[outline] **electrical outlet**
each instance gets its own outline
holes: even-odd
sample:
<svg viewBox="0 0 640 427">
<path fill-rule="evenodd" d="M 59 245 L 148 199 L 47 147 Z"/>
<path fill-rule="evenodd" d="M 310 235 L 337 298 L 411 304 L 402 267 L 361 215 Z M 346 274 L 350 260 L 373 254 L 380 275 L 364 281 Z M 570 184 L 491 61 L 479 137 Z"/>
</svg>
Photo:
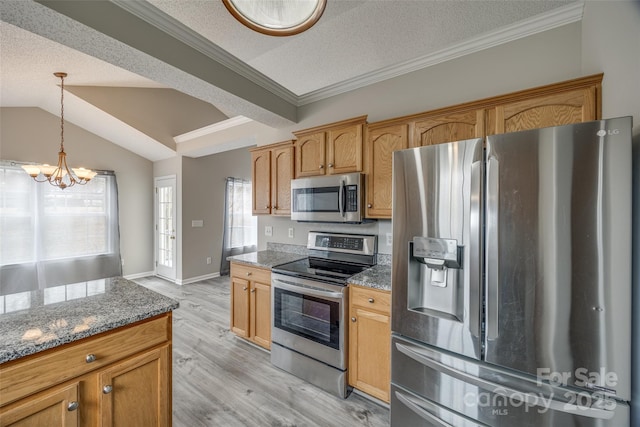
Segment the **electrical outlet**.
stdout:
<svg viewBox="0 0 640 427">
<path fill-rule="evenodd" d="M 288 237 L 290 238 L 294 238 L 294 228 L 292 227 L 291 226 L 288 230 Z"/>
<path fill-rule="evenodd" d="M 386 244 L 389 246 L 391 246 L 393 243 L 392 233 L 386 233 Z"/>
<path fill-rule="evenodd" d="M 123 258 L 121 260 L 121 265 L 124 266 L 125 264 L 125 262 Z"/>
<path fill-rule="evenodd" d="M 272 236 L 273 234 L 273 227 L 271 226 L 265 226 L 265 236 Z"/>
<path fill-rule="evenodd" d="M 207 265 L 211 264 L 212 260 L 212 258 L 211 257 L 207 257 L 206 260 L 206 264 L 209 264 Z"/>
</svg>

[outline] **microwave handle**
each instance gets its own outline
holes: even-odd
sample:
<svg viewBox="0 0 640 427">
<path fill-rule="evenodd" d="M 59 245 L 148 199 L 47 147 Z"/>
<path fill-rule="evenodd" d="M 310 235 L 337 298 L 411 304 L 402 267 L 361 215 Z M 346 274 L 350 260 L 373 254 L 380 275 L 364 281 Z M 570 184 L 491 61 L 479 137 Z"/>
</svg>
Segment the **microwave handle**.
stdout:
<svg viewBox="0 0 640 427">
<path fill-rule="evenodd" d="M 344 180 L 342 180 L 340 185 L 339 194 L 339 211 L 341 216 L 345 218 L 346 192 L 346 186 Z"/>
</svg>

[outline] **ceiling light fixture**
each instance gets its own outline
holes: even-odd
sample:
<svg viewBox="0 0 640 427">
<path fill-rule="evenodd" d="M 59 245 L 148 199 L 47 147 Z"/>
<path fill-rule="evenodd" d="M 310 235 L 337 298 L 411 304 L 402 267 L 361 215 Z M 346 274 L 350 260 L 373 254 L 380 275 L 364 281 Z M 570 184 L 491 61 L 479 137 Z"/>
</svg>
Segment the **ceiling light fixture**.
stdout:
<svg viewBox="0 0 640 427">
<path fill-rule="evenodd" d="M 255 31 L 272 36 L 286 36 L 298 34 L 308 29 L 318 21 L 324 11 L 326 4 L 326 0 L 222 0 L 229 12 L 241 23 Z"/>
<path fill-rule="evenodd" d="M 64 79 L 68 73 L 60 72 L 55 72 L 54 76 L 61 78 L 61 137 L 60 148 L 57 166 L 51 166 L 47 164 L 37 165 L 23 165 L 22 168 L 37 182 L 47 182 L 62 189 L 78 184 L 86 184 L 98 173 L 84 168 L 69 168 L 66 161 L 66 154 L 64 150 Z M 38 178 L 41 176 L 45 178 Z"/>
</svg>

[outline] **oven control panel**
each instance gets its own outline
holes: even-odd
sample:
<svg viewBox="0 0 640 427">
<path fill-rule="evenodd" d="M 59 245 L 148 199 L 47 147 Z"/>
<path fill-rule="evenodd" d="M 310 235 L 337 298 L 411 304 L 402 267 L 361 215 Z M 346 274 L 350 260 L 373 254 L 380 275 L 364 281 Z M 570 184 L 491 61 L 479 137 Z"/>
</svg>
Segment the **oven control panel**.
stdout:
<svg viewBox="0 0 640 427">
<path fill-rule="evenodd" d="M 357 254 L 371 255 L 377 251 L 377 235 L 361 235 L 334 233 L 318 232 L 311 231 L 308 237 L 308 249 L 342 252 L 347 252 Z"/>
</svg>

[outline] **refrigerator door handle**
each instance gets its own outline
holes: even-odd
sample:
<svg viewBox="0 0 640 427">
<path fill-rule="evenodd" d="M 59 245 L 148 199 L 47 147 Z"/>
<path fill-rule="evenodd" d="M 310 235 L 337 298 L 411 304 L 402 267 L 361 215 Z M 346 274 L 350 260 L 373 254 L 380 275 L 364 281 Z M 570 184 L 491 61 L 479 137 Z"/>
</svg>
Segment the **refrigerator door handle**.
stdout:
<svg viewBox="0 0 640 427">
<path fill-rule="evenodd" d="M 469 297 L 470 311 L 469 327 L 471 334 L 475 337 L 480 338 L 480 312 L 481 276 L 480 265 L 482 257 L 481 249 L 482 239 L 482 184 L 483 180 L 482 173 L 482 162 L 478 161 L 473 163 L 471 167 L 470 222 L 470 251 L 469 255 L 473 261 L 470 264 L 470 278 L 471 282 L 469 288 L 470 293 Z"/>
<path fill-rule="evenodd" d="M 499 258 L 498 254 L 499 236 L 499 216 L 498 212 L 499 206 L 499 161 L 494 157 L 490 157 L 487 162 L 487 181 L 486 204 L 486 228 L 487 250 L 486 258 L 487 296 L 487 340 L 494 340 L 498 338 L 499 334 L 499 279 L 498 275 L 499 269 Z"/>
<path fill-rule="evenodd" d="M 530 392 L 522 391 L 503 385 L 499 385 L 492 382 L 475 376 L 448 366 L 431 358 L 428 354 L 424 354 L 420 348 L 395 342 L 397 350 L 416 361 L 435 370 L 464 382 L 505 397 L 516 402 L 523 402 L 530 407 L 539 407 L 545 410 L 553 410 L 580 416 L 601 419 L 611 419 L 614 415 L 614 411 L 599 409 L 595 407 L 579 406 L 572 403 L 559 401 L 553 399 L 553 395 L 547 396 Z"/>
<path fill-rule="evenodd" d="M 463 420 L 462 423 L 456 421 L 462 418 L 458 416 L 453 420 L 454 424 L 450 424 L 444 421 L 424 408 L 424 403 L 427 403 L 431 406 L 431 404 L 427 402 L 421 402 L 411 396 L 396 390 L 395 393 L 396 398 L 403 404 L 423 419 L 438 426 L 445 427 L 485 427 L 485 424 L 478 424 L 467 420 Z M 437 406 L 437 410 L 444 411 L 445 409 Z M 447 413 L 451 413 L 448 410 Z"/>
</svg>

